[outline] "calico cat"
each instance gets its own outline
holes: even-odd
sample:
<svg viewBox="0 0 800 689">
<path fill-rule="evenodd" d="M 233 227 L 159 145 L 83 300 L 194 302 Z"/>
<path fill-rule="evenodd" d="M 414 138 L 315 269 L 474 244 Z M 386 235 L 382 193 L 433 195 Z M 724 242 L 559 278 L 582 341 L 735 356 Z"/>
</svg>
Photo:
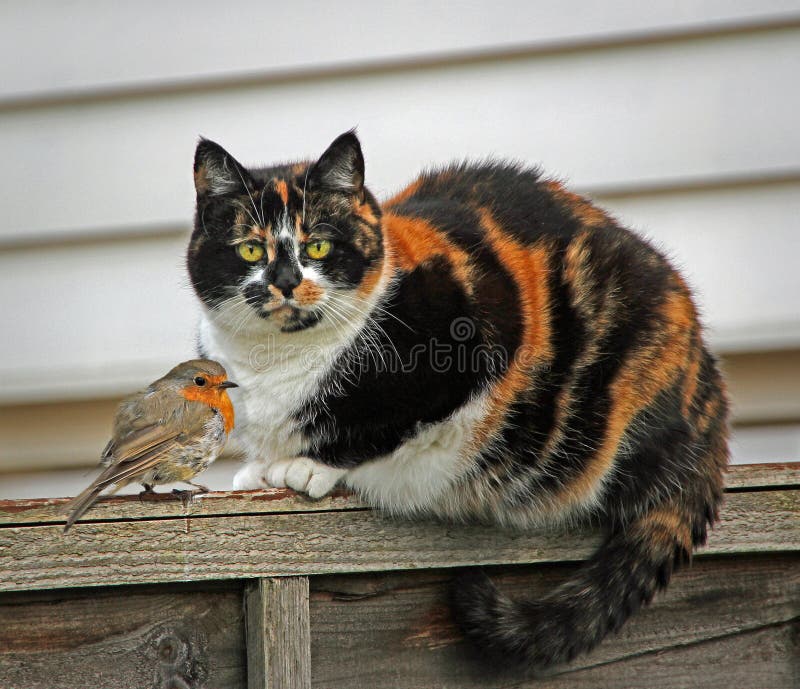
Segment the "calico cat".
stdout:
<svg viewBox="0 0 800 689">
<path fill-rule="evenodd" d="M 484 521 L 519 528 L 542 524 L 592 522 L 606 529 L 605 542 L 568 580 L 541 600 L 516 602 L 503 597 L 482 574 L 466 575 L 454 590 L 455 612 L 465 634 L 485 652 L 538 668 L 565 661 L 594 646 L 667 583 L 675 566 L 688 560 L 717 517 L 727 456 L 727 395 L 714 359 L 705 344 L 688 286 L 664 256 L 600 209 L 534 170 L 507 163 L 458 164 L 425 173 L 390 200 L 380 203 L 364 185 L 364 162 L 358 138 L 351 131 L 338 137 L 317 161 L 246 169 L 216 143 L 200 140 L 194 164 L 197 204 L 195 227 L 188 250 L 188 270 L 204 309 L 199 337 L 201 355 L 219 360 L 241 386 L 237 402 L 239 436 L 249 460 L 234 478 L 236 489 L 285 485 L 319 498 L 341 483 L 388 512 Z"/>
</svg>

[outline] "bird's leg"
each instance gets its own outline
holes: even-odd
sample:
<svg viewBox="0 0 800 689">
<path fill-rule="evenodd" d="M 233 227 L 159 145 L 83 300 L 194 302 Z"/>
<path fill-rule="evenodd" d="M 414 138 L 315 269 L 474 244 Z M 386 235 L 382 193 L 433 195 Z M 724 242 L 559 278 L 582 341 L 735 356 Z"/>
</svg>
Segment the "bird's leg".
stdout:
<svg viewBox="0 0 800 689">
<path fill-rule="evenodd" d="M 180 499 L 184 507 L 185 508 L 192 500 L 194 496 L 210 492 L 210 489 L 205 486 L 188 481 L 183 481 L 184 484 L 190 485 L 196 488 L 196 490 L 187 490 L 173 489 L 173 493 Z"/>
<path fill-rule="evenodd" d="M 140 502 L 146 497 L 149 497 L 157 494 L 153 489 L 152 484 L 142 483 L 144 490 L 140 491 L 138 495 Z"/>
</svg>

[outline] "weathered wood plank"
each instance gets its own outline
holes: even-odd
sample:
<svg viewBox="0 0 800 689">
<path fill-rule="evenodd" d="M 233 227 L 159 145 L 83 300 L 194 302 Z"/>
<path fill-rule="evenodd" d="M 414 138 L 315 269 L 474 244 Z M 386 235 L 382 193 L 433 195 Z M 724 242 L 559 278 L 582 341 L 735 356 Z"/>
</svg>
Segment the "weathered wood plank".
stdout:
<svg viewBox="0 0 800 689">
<path fill-rule="evenodd" d="M 183 587 L 160 588 L 138 587 L 128 589 L 61 591 L 56 594 L 7 594 L 0 597 L 0 685 L 5 689 L 75 689 L 79 687 L 110 687 L 128 689 L 179 687 L 185 689 L 244 689 L 246 685 L 245 670 L 244 629 L 240 586 L 212 587 L 207 590 Z"/>
<path fill-rule="evenodd" d="M 784 463 L 774 463 L 735 465 L 730 466 L 726 475 L 726 491 L 775 487 L 800 486 L 800 462 L 786 462 Z"/>
<path fill-rule="evenodd" d="M 590 552 L 594 540 L 589 534 L 566 537 L 563 533 L 501 534 L 495 528 L 452 526 L 394 520 L 371 511 L 300 513 L 81 524 L 64 536 L 59 525 L 0 528 L 0 591 L 122 583 L 144 583 L 272 576 L 403 569 L 466 564 L 478 558 L 485 562 L 521 562 L 582 557 Z"/>
<path fill-rule="evenodd" d="M 8 590 L 239 578 L 450 567 L 474 564 L 512 564 L 585 559 L 597 543 L 596 534 L 550 531 L 509 532 L 489 527 L 452 525 L 396 520 L 368 510 L 334 512 L 312 512 L 80 524 L 64 536 L 59 525 L 11 527 L 0 529 L 0 590 Z M 720 522 L 711 535 L 705 554 L 768 552 L 800 550 L 800 490 L 729 493 Z"/>
<path fill-rule="evenodd" d="M 167 491 L 140 498 L 136 495 L 111 496 L 100 500 L 81 521 L 86 522 L 144 519 L 250 514 L 268 514 L 288 512 L 334 511 L 345 509 L 367 509 L 355 496 L 340 490 L 320 500 L 312 500 L 289 489 L 264 489 L 266 490 L 213 492 L 197 496 L 188 502 Z M 66 523 L 65 511 L 71 498 L 46 498 L 44 499 L 0 500 L 0 528 L 26 524 Z"/>
<path fill-rule="evenodd" d="M 421 572 L 312 578 L 311 616 L 312 624 L 313 686 L 329 689 L 381 689 L 389 687 L 475 689 L 487 687 L 605 687 L 612 689 L 650 687 L 750 687 L 762 689 L 796 687 L 800 665 L 800 554 L 737 559 L 707 558 L 676 574 L 670 587 L 612 637 L 589 654 L 535 681 L 480 664 L 451 621 L 447 600 L 448 572 Z M 566 565 L 543 565 L 491 573 L 501 589 L 515 596 L 536 597 L 551 589 L 574 568 Z"/>
<path fill-rule="evenodd" d="M 538 689 L 595 689 L 599 686 L 609 689 L 640 689 L 643 685 L 650 689 L 732 689 L 797 689 L 800 676 L 797 659 L 800 654 L 798 643 L 798 625 L 796 621 L 673 649 L 668 652 L 636 656 L 622 662 L 599 668 L 593 668 L 571 674 L 567 681 L 550 681 L 516 685 L 517 689 L 524 689 L 528 686 Z"/>
<path fill-rule="evenodd" d="M 268 489 L 270 490 L 214 492 L 199 496 L 186 504 L 167 491 L 141 500 L 135 495 L 115 496 L 101 499 L 86 516 L 83 521 L 97 522 L 119 520 L 189 517 L 202 517 L 233 514 L 269 514 L 287 512 L 329 511 L 351 509 L 366 509 L 365 505 L 355 496 L 339 491 L 323 499 L 314 501 L 287 489 Z M 741 490 L 773 487 L 800 486 L 800 462 L 731 466 L 726 477 L 727 490 Z M 46 499 L 0 500 L 0 528 L 26 524 L 64 523 L 66 506 L 70 498 L 48 498 Z"/>
<path fill-rule="evenodd" d="M 309 581 L 307 577 L 285 577 L 281 578 L 262 578 L 248 584 L 245 593 L 245 603 L 247 627 L 247 667 L 248 689 L 311 689 L 310 625 L 309 608 Z"/>
</svg>

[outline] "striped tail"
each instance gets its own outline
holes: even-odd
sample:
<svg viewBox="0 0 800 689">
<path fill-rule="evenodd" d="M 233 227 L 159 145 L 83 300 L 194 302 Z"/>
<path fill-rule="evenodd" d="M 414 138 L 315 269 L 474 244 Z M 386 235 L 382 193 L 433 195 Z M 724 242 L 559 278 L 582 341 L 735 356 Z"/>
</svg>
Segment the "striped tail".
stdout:
<svg viewBox="0 0 800 689">
<path fill-rule="evenodd" d="M 641 605 L 649 603 L 656 591 L 666 586 L 675 568 L 689 561 L 694 547 L 705 542 L 707 525 L 716 519 L 716 502 L 698 510 L 676 503 L 660 504 L 625 528 L 610 535 L 600 548 L 569 579 L 548 595 L 538 601 L 514 601 L 503 595 L 481 571 L 468 571 L 453 584 L 452 595 L 455 616 L 465 635 L 487 657 L 539 669 L 565 662 L 593 648 L 609 633 L 617 630 Z"/>
</svg>

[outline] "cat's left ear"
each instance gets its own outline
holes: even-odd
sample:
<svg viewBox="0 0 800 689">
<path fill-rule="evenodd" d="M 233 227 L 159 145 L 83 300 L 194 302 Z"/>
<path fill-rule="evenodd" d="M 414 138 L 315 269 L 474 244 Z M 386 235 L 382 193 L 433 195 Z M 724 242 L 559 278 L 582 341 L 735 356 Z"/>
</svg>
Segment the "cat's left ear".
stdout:
<svg viewBox="0 0 800 689">
<path fill-rule="evenodd" d="M 363 197 L 364 179 L 364 161 L 360 143 L 355 133 L 351 130 L 337 137 L 310 170 L 307 183 L 309 189 L 319 189 L 356 195 L 359 199 Z"/>
<path fill-rule="evenodd" d="M 214 142 L 206 139 L 201 139 L 196 150 L 194 162 L 194 179 L 198 199 L 210 195 L 233 193 L 245 193 L 252 184 L 250 176 L 246 169 L 223 148 Z"/>
</svg>

